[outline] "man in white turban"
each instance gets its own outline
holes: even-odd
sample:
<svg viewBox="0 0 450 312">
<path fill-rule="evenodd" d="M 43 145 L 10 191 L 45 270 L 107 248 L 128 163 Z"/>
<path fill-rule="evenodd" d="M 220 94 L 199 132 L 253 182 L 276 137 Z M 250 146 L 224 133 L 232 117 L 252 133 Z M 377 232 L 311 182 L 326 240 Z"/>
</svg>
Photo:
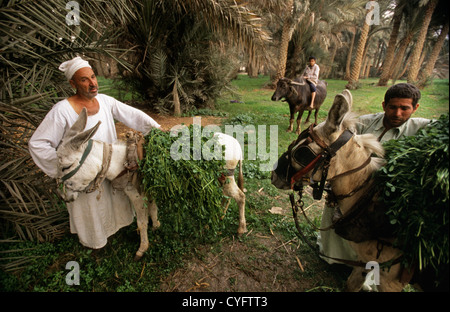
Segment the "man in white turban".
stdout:
<svg viewBox="0 0 450 312">
<path fill-rule="evenodd" d="M 59 66 L 59 70 L 63 72 L 66 77 L 68 81 L 70 81 L 75 73 L 77 71 L 82 68 L 93 68 L 89 65 L 88 61 L 83 60 L 81 57 L 76 57 L 68 61 L 64 62 Z"/>
<path fill-rule="evenodd" d="M 76 94 L 55 104 L 45 117 L 29 141 L 29 147 L 30 153 L 36 165 L 52 178 L 56 178 L 57 172 L 57 159 L 56 150 L 66 131 L 70 129 L 77 119 L 82 109 L 86 108 L 88 112 L 87 130 L 102 121 L 93 139 L 112 144 L 117 139 L 114 118 L 127 126 L 146 134 L 154 127 L 160 128 L 159 124 L 142 111 L 127 105 L 109 96 L 98 93 L 98 84 L 95 74 L 88 62 L 79 56 L 61 64 L 59 68 L 63 72 L 69 82 L 76 90 Z M 107 242 L 107 238 L 115 233 L 121 228 L 128 225 L 133 221 L 134 215 L 130 202 L 122 191 L 113 192 L 110 182 L 105 180 L 103 183 L 101 196 L 97 200 L 98 190 L 91 193 L 81 193 L 75 201 L 67 204 L 70 220 L 70 231 L 77 234 L 82 245 L 95 249 L 104 247 Z"/>
</svg>

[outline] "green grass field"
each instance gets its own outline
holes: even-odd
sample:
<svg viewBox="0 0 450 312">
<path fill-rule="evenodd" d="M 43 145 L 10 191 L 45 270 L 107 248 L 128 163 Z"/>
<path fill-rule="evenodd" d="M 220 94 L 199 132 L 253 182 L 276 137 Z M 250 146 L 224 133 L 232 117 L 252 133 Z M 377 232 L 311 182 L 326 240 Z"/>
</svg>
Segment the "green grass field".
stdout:
<svg viewBox="0 0 450 312">
<path fill-rule="evenodd" d="M 268 212 L 271 207 L 289 207 L 288 199 L 285 191 L 280 191 L 270 184 L 270 172 L 260 171 L 259 160 L 245 162 L 244 167 L 246 194 L 246 206 L 247 226 L 252 235 L 235 238 L 235 230 L 237 226 L 237 207 L 233 201 L 224 220 L 226 229 L 221 233 L 204 241 L 191 241 L 187 238 L 174 235 L 170 231 L 148 232 L 151 246 L 141 262 L 132 262 L 138 243 L 135 224 L 121 230 L 110 238 L 107 247 L 95 252 L 81 246 L 76 235 L 68 234 L 62 239 L 51 243 L 25 242 L 5 242 L 0 245 L 2 256 L 1 266 L 12 270 L 7 272 L 0 270 L 0 291 L 87 291 L 158 291 L 162 280 L 169 274 L 181 267 L 193 256 L 206 257 L 200 250 L 202 246 L 209 245 L 205 249 L 218 255 L 224 242 L 237 240 L 248 247 L 265 248 L 256 238 L 256 234 L 271 237 L 275 233 L 280 240 L 293 242 L 296 238 L 292 217 L 273 214 Z M 241 74 L 233 83 L 239 96 L 226 94 L 218 100 L 216 108 L 206 110 L 217 116 L 224 116 L 223 124 L 232 124 L 278 126 L 278 155 L 285 151 L 289 143 L 297 137 L 294 133 L 285 133 L 289 120 L 288 104 L 284 102 L 274 102 L 270 100 L 274 91 L 264 87 L 270 79 L 263 76 L 253 80 Z M 346 278 L 345 274 L 336 278 L 337 282 L 330 278 L 336 273 L 321 263 L 303 246 L 297 251 L 302 260 L 309 262 L 304 273 L 297 268 L 292 278 L 301 279 L 313 278 L 314 284 L 303 290 L 319 291 L 324 288 L 339 292 Z M 423 90 L 417 117 L 436 118 L 449 111 L 449 80 L 436 80 L 432 85 Z M 360 115 L 370 113 L 380 112 L 386 87 L 376 87 L 376 79 L 361 80 L 362 88 L 352 91 L 354 100 L 353 111 Z M 320 111 L 318 122 L 324 121 L 335 95 L 341 92 L 347 82 L 340 80 L 328 80 L 328 96 Z M 65 279 L 68 271 L 65 267 L 66 263 L 72 260 L 79 261 L 81 272 L 80 286 L 71 286 L 66 284 Z M 130 94 L 118 92 L 111 81 L 99 78 L 101 91 L 124 100 L 133 99 Z M 320 221 L 320 208 L 310 216 L 317 225 Z M 276 261 L 292 261 L 296 267 L 295 259 L 290 254 L 288 258 L 280 258 Z M 305 206 L 311 205 L 314 201 L 305 195 Z M 279 248 L 277 256 L 282 257 L 283 248 Z M 171 229 L 169 223 L 161 226 Z M 327 277 L 319 277 L 323 273 Z"/>
<path fill-rule="evenodd" d="M 269 77 L 261 76 L 255 80 L 245 75 L 240 75 L 237 80 L 233 81 L 233 85 L 237 87 L 241 96 L 240 99 L 243 103 L 229 103 L 229 98 L 225 97 L 218 101 L 219 109 L 223 110 L 230 113 L 279 114 L 290 114 L 287 103 L 270 101 L 274 90 L 262 88 L 269 82 Z M 442 114 L 449 112 L 449 80 L 435 80 L 432 85 L 421 90 L 422 96 L 419 109 L 413 116 L 427 118 L 437 118 Z M 376 87 L 377 79 L 367 79 L 360 81 L 363 86 L 359 89 L 351 91 L 353 96 L 353 106 L 352 110 L 359 115 L 380 112 L 382 108 L 381 104 L 384 98 L 384 95 L 388 87 Z M 328 111 L 332 104 L 335 95 L 343 91 L 347 82 L 343 80 L 326 80 L 328 84 L 327 89 L 327 96 L 319 114 L 320 120 L 319 122 L 324 120 Z M 396 81 L 399 83 L 404 81 Z"/>
<path fill-rule="evenodd" d="M 289 124 L 289 108 L 286 102 L 279 101 L 275 102 L 271 100 L 274 90 L 265 88 L 269 81 L 269 77 L 261 76 L 258 79 L 250 78 L 246 75 L 239 75 L 237 80 L 233 80 L 233 85 L 237 88 L 239 97 L 225 96 L 219 100 L 217 109 L 226 113 L 230 119 L 236 118 L 246 120 L 248 124 L 259 125 L 278 125 L 279 155 L 286 149 L 290 142 L 296 138 L 295 133 L 286 133 L 285 131 Z M 421 91 L 422 97 L 419 103 L 419 110 L 412 116 L 434 119 L 449 111 L 449 80 L 435 80 L 432 85 Z M 359 115 L 381 112 L 385 93 L 388 87 L 376 87 L 377 79 L 367 79 L 361 81 L 362 88 L 352 91 L 353 101 L 352 111 Z M 339 80 L 327 80 L 328 85 L 327 90 L 327 96 L 319 112 L 318 119 L 318 123 L 324 121 L 333 102 L 335 95 L 341 93 L 345 88 L 347 81 Z M 307 112 L 305 112 L 302 119 L 302 123 L 306 120 Z M 314 121 L 314 114 L 311 114 L 311 121 Z M 238 103 L 230 103 L 235 99 Z M 294 121 L 294 132 L 296 126 Z M 399 83 L 405 81 L 396 81 Z M 302 129 L 306 128 L 302 125 Z"/>
</svg>

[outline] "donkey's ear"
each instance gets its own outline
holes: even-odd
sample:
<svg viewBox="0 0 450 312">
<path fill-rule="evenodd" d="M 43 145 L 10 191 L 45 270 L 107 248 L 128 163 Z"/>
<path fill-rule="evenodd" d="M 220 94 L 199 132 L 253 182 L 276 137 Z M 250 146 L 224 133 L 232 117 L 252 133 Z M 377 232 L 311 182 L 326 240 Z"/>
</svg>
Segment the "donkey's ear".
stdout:
<svg viewBox="0 0 450 312">
<path fill-rule="evenodd" d="M 91 139 L 98 129 L 101 123 L 101 121 L 97 121 L 99 122 L 93 127 L 81 133 L 76 134 L 76 135 L 69 140 L 69 144 L 75 149 L 77 149 L 84 143 Z"/>
<path fill-rule="evenodd" d="M 342 95 L 346 98 L 347 102 L 349 105 L 350 109 L 351 109 L 353 104 L 353 100 L 351 92 L 347 89 L 345 89 L 344 91 L 343 89 Z"/>
<path fill-rule="evenodd" d="M 352 102 L 351 94 L 344 91 L 343 94 L 338 94 L 335 98 L 332 106 L 329 112 L 324 126 L 324 130 L 329 134 L 330 134 L 338 130 L 343 120 L 345 115 L 350 111 L 350 105 L 349 101 Z"/>
<path fill-rule="evenodd" d="M 88 115 L 87 110 L 84 106 L 77 120 L 67 132 L 64 136 L 66 139 L 66 137 L 69 138 L 73 137 L 84 130 L 86 126 L 87 122 Z"/>
</svg>

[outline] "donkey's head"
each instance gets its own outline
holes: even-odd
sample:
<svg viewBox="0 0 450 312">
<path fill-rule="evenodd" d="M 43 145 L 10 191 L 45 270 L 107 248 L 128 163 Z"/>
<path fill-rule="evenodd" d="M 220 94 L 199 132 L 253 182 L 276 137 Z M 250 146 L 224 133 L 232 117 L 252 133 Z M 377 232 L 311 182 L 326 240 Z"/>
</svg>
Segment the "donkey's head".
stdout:
<svg viewBox="0 0 450 312">
<path fill-rule="evenodd" d="M 372 152 L 382 156 L 383 148 L 373 135 L 354 136 L 354 121 L 349 117 L 352 104 L 352 95 L 347 89 L 340 94 L 336 95 L 332 106 L 329 111 L 326 121 L 316 126 L 311 126 L 300 134 L 296 141 L 292 142 L 288 149 L 279 159 L 275 169 L 272 173 L 272 184 L 281 189 L 290 189 L 295 185 L 300 186 L 313 184 L 319 182 L 323 185 L 325 179 L 334 177 L 363 163 L 367 160 Z"/>
<path fill-rule="evenodd" d="M 84 131 L 87 121 L 87 111 L 84 107 L 77 120 L 64 136 L 57 150 L 58 162 L 58 180 L 62 182 L 65 190 L 66 191 L 61 194 L 66 201 L 73 201 L 78 197 L 78 193 L 85 190 L 89 186 L 90 182 L 94 180 L 99 170 L 97 161 L 92 161 L 92 156 L 91 152 L 93 143 L 91 139 L 98 129 L 100 121 L 92 128 Z"/>
</svg>

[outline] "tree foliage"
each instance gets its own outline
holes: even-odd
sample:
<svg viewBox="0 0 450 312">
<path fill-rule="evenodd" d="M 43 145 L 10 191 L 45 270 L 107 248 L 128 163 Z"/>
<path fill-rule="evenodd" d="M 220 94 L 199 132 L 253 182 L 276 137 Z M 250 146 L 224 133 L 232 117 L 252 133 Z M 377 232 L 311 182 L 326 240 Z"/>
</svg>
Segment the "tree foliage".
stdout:
<svg viewBox="0 0 450 312">
<path fill-rule="evenodd" d="M 20 239 L 41 240 L 51 240 L 62 235 L 67 228 L 67 213 L 61 200 L 55 193 L 57 187 L 55 181 L 44 175 L 34 164 L 28 151 L 28 141 L 34 131 L 53 104 L 72 93 L 69 83 L 65 83 L 64 75 L 57 69 L 60 63 L 78 54 L 91 53 L 96 56 L 107 55 L 113 56 L 118 50 L 107 44 L 119 35 L 116 30 L 107 28 L 100 20 L 105 14 L 109 14 L 101 4 L 94 1 L 84 1 L 82 18 L 79 26 L 68 26 L 65 19 L 67 12 L 66 5 L 67 1 L 54 0 L 52 1 L 15 1 L 3 2 L 0 8 L 0 108 L 1 126 L 0 148 L 1 152 L 0 163 L 0 217 L 6 221 L 1 223 L 2 237 L 16 233 Z M 116 1 L 118 9 L 123 1 Z"/>
<path fill-rule="evenodd" d="M 134 70 L 123 77 L 149 100 L 148 105 L 160 111 L 170 112 L 174 111 L 174 103 L 178 97 L 183 111 L 213 105 L 216 98 L 227 88 L 237 72 L 239 45 L 229 45 L 233 42 L 238 42 L 249 50 L 262 49 L 267 38 L 259 23 L 260 18 L 251 12 L 243 5 L 238 5 L 233 1 L 222 1 L 200 0 L 186 2 L 177 0 L 169 1 L 153 0 L 135 2 L 133 12 L 128 18 L 125 31 L 126 45 L 135 47 L 135 53 L 130 60 L 134 66 Z"/>
</svg>

